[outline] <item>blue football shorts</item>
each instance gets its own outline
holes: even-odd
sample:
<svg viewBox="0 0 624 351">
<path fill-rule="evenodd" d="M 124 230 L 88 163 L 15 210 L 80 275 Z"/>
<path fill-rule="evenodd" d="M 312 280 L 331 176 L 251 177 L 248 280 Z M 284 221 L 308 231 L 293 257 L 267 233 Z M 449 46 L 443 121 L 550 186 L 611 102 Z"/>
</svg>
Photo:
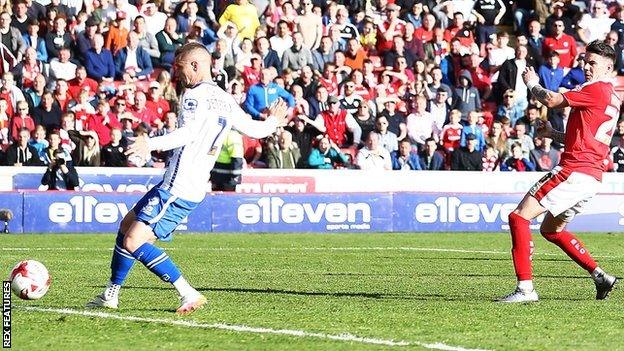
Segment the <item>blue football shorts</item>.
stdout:
<svg viewBox="0 0 624 351">
<path fill-rule="evenodd" d="M 133 209 L 136 215 L 136 219 L 150 226 L 158 239 L 162 241 L 170 241 L 172 238 L 172 233 L 181 222 L 185 218 L 200 204 L 198 203 L 179 199 L 168 191 L 159 188 L 160 183 L 147 192 L 137 203 Z"/>
</svg>

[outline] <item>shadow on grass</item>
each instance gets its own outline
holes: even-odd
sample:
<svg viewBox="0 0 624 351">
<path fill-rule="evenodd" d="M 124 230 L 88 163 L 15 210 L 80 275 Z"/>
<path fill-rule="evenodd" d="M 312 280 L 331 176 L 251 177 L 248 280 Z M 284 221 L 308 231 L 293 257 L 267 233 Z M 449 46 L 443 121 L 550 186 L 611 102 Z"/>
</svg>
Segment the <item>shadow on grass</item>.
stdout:
<svg viewBox="0 0 624 351">
<path fill-rule="evenodd" d="M 196 289 L 202 292 L 219 292 L 234 293 L 257 294 L 285 295 L 298 296 L 315 296 L 337 298 L 358 298 L 378 300 L 401 300 L 424 301 L 437 301 L 480 302 L 494 302 L 495 296 L 489 295 L 475 295 L 474 292 L 469 296 L 465 295 L 428 293 L 418 294 L 394 294 L 363 292 L 339 292 L 317 291 L 300 291 L 292 290 L 267 288 L 263 289 L 257 288 L 241 288 L 231 287 L 225 288 L 215 287 L 209 288 L 205 287 Z M 171 288 L 165 287 L 127 286 L 123 289 L 160 290 L 170 290 Z M 556 298 L 547 298 L 542 300 L 573 301 L 586 301 L 588 298 L 566 297 L 558 297 Z"/>
</svg>

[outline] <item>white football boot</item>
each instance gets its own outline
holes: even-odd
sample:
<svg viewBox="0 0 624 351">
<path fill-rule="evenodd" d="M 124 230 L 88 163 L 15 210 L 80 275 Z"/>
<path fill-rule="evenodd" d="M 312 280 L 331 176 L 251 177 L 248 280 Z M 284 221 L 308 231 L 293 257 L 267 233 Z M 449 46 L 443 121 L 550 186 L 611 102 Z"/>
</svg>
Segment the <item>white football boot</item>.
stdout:
<svg viewBox="0 0 624 351">
<path fill-rule="evenodd" d="M 112 309 L 117 309 L 119 300 L 119 293 L 121 286 L 109 282 L 105 291 L 101 294 L 97 296 L 91 301 L 86 304 L 85 308 L 98 308 L 102 307 Z"/>
<path fill-rule="evenodd" d="M 497 300 L 498 302 L 511 303 L 524 303 L 535 302 L 539 301 L 539 297 L 535 290 L 532 290 L 529 292 L 524 291 L 517 287 L 514 292 L 501 298 Z"/>
<path fill-rule="evenodd" d="M 196 291 L 194 293 L 185 295 L 180 298 L 181 302 L 180 306 L 176 312 L 179 315 L 187 315 L 203 307 L 207 303 L 207 299 L 201 294 Z"/>
</svg>

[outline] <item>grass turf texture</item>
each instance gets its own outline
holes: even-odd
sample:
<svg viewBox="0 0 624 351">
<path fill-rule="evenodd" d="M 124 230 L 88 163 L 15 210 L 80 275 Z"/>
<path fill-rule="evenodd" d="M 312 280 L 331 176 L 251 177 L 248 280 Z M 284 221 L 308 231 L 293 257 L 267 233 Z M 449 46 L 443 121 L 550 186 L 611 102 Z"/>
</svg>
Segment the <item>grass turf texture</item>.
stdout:
<svg viewBox="0 0 624 351">
<path fill-rule="evenodd" d="M 209 298 L 209 306 L 187 317 L 176 317 L 173 312 L 178 305 L 177 296 L 170 285 L 161 282 L 141 265 L 135 265 L 123 290 L 118 311 L 105 311 L 116 315 L 191 321 L 208 324 L 221 323 L 332 334 L 350 333 L 358 336 L 416 343 L 443 343 L 447 345 L 495 350 L 622 350 L 624 337 L 622 313 L 623 290 L 615 290 L 607 301 L 595 301 L 593 281 L 556 247 L 539 237 L 534 237 L 537 253 L 534 257 L 535 282 L 541 301 L 531 305 L 499 304 L 491 300 L 512 291 L 515 285 L 508 234 L 257 234 L 224 234 L 220 235 L 178 235 L 172 243 L 162 244 L 190 282 Z M 23 301 L 13 298 L 13 348 L 17 350 L 138 350 L 157 349 L 195 350 L 199 349 L 276 350 L 371 350 L 393 349 L 420 350 L 423 346 L 382 346 L 314 338 L 226 331 L 23 310 L 20 305 L 82 310 L 85 302 L 101 291 L 108 278 L 113 235 L 3 235 L 0 239 L 0 266 L 6 273 L 20 259 L 37 259 L 47 266 L 53 278 L 51 289 L 41 301 Z M 580 235 L 603 268 L 619 276 L 624 272 L 623 234 Z M 488 252 L 433 251 L 444 249 Z M 31 248 L 25 252 L 15 248 Z"/>
</svg>

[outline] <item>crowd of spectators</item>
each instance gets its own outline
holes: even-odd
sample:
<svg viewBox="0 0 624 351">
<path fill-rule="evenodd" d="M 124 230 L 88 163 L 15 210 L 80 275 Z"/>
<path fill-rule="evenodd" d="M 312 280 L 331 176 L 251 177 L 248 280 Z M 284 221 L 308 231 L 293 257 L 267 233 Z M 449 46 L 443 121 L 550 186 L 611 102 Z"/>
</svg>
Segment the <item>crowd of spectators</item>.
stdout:
<svg viewBox="0 0 624 351">
<path fill-rule="evenodd" d="M 535 135 L 536 120 L 549 120 L 556 129 L 564 130 L 570 109 L 547 109 L 530 96 L 520 74 L 529 66 L 537 71 L 543 86 L 552 90 L 570 90 L 583 83 L 584 46 L 592 40 L 603 40 L 615 48 L 618 58 L 614 74 L 624 75 L 624 7 L 616 1 L 388 0 L 258 0 L 254 1 L 172 0 L 0 0 L 0 75 L 0 164 L 11 166 L 48 165 L 48 171 L 67 178 L 66 183 L 73 184 L 75 167 L 163 167 L 171 153 L 154 151 L 151 159 L 129 158 L 123 153 L 135 135 L 164 135 L 176 129 L 178 97 L 181 92 L 172 70 L 176 49 L 188 42 L 202 42 L 212 54 L 213 81 L 232 94 L 252 119 L 266 119 L 269 105 L 282 98 L 290 106 L 290 124 L 265 141 L 243 137 L 245 167 L 296 168 L 345 168 L 407 170 L 545 171 L 557 165 L 563 145 Z M 624 122 L 620 122 L 613 135 L 611 169 L 624 173 Z"/>
</svg>

